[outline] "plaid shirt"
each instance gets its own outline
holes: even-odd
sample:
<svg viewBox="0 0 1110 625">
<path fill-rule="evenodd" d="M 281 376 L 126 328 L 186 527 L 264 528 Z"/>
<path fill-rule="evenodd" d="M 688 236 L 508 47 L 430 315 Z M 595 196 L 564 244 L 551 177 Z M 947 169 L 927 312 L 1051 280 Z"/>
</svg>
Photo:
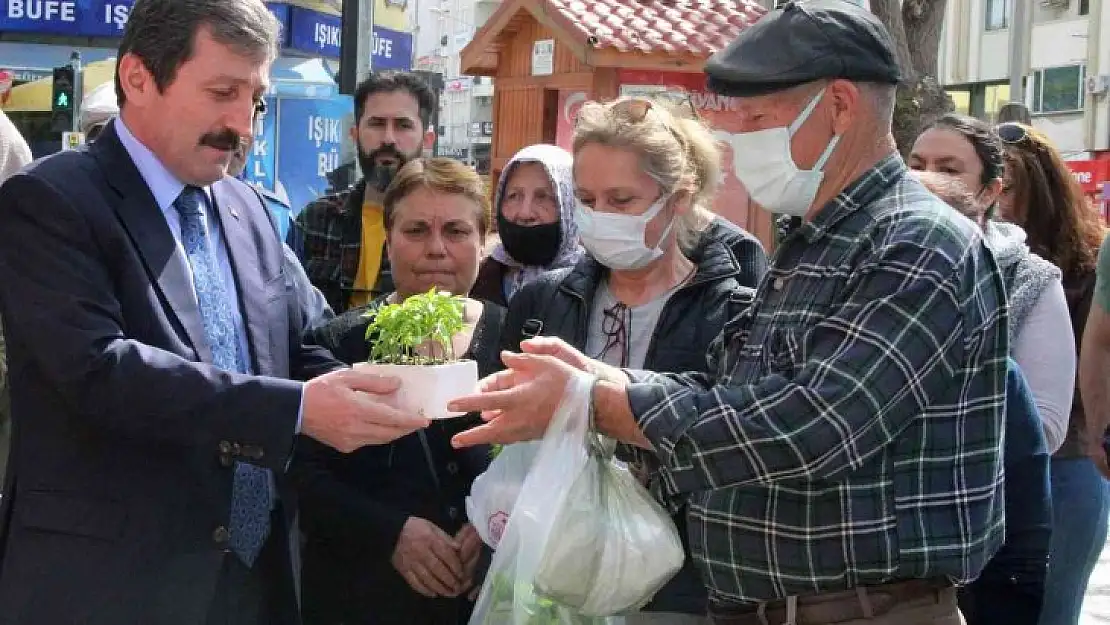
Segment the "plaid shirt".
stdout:
<svg viewBox="0 0 1110 625">
<path fill-rule="evenodd" d="M 910 178 L 900 157 L 894 154 L 878 164 L 784 241 L 749 310 L 730 321 L 710 350 L 712 379 L 696 375 L 631 372 L 630 403 L 639 423 L 657 450 L 661 493 L 675 506 L 687 504 L 691 550 L 713 598 L 720 603 L 752 602 L 834 591 L 903 579 L 945 577 L 958 583 L 973 579 L 1004 540 L 1001 447 L 1008 345 L 1006 300 L 1002 278 L 977 229 Z"/>
<path fill-rule="evenodd" d="M 300 259 L 312 284 L 322 292 L 337 315 L 348 309 L 362 254 L 362 207 L 365 191 L 365 183 L 361 181 L 345 191 L 323 196 L 309 203 L 298 215 L 291 225 L 286 241 Z M 387 255 L 383 248 L 381 266 L 374 292 L 375 297 L 393 290 L 393 282 Z"/>
</svg>

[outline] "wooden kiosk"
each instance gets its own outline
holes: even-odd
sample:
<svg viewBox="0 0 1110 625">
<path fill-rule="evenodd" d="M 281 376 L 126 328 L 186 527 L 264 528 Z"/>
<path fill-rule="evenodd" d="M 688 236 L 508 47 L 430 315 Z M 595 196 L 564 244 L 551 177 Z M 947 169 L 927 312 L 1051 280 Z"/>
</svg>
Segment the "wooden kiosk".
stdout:
<svg viewBox="0 0 1110 625">
<path fill-rule="evenodd" d="M 706 92 L 702 67 L 710 55 L 725 46 L 766 11 L 753 0 L 504 0 L 461 53 L 461 74 L 495 77 L 491 171 L 494 186 L 509 158 L 521 148 L 537 143 L 554 143 L 569 149 L 575 116 L 582 102 L 669 90 L 684 90 L 704 120 L 708 122 L 725 149 L 722 167 L 725 181 L 714 207 L 718 213 L 757 236 L 769 251 L 773 243 L 772 216 L 748 203 L 747 195 L 732 172 L 729 142 L 731 99 Z"/>
</svg>

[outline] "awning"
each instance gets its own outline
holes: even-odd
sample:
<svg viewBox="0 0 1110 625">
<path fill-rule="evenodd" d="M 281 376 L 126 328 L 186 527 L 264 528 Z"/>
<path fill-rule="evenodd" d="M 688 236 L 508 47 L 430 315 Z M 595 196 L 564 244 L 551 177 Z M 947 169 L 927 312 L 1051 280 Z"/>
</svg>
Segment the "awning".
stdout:
<svg viewBox="0 0 1110 625">
<path fill-rule="evenodd" d="M 74 47 L 16 42 L 0 42 L 0 69 L 10 69 L 18 76 L 39 76 L 43 77 L 13 88 L 3 109 L 7 111 L 49 111 L 52 94 L 51 73 L 53 68 L 70 63 L 71 53 L 75 50 L 80 51 L 83 64 L 97 66 L 85 74 L 87 83 L 92 79 L 94 86 L 105 80 L 103 72 L 107 68 L 107 79 L 111 79 L 113 68 L 104 66 L 103 61 L 115 57 L 116 49 L 104 48 Z M 86 83 L 86 89 L 92 88 Z"/>
<path fill-rule="evenodd" d="M 325 59 L 285 56 L 275 60 L 271 67 L 271 84 L 270 95 L 293 97 L 311 97 L 326 98 L 336 94 L 338 89 L 335 77 L 337 71 Z"/>
<path fill-rule="evenodd" d="M 6 112 L 49 111 L 53 93 L 52 77 L 47 77 L 27 83 L 12 88 L 8 100 L 2 107 Z M 84 65 L 82 71 L 84 81 L 83 90 L 87 93 L 104 82 L 113 80 L 115 71 L 115 58 L 109 58 Z"/>
<path fill-rule="evenodd" d="M 46 77 L 14 87 L 11 91 L 7 103 L 2 106 L 3 110 L 10 112 L 49 111 L 52 94 L 52 78 L 49 74 L 52 68 L 69 63 L 71 48 L 33 44 L 20 44 L 31 51 L 11 47 L 10 42 L 0 42 L 0 68 L 11 69 L 40 70 L 46 73 Z M 288 56 L 275 59 L 271 69 L 271 96 L 326 98 L 338 92 L 335 76 L 338 68 L 324 59 Z M 114 51 L 109 49 L 82 49 L 84 83 L 83 88 L 86 94 L 97 86 L 114 78 L 115 62 Z M 91 63 L 88 57 L 97 57 Z"/>
<path fill-rule="evenodd" d="M 75 50 L 80 51 L 83 64 L 88 64 L 116 56 L 116 48 L 101 48 L 75 47 L 17 42 L 0 42 L 0 68 L 34 70 L 49 72 L 55 67 L 61 66 L 69 63 L 71 53 Z"/>
</svg>

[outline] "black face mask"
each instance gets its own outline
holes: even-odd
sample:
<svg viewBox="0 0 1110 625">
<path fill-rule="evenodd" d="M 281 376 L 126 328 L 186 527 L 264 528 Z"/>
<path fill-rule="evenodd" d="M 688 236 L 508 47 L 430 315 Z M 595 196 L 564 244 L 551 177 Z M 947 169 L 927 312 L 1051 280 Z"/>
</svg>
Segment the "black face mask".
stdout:
<svg viewBox="0 0 1110 625">
<path fill-rule="evenodd" d="M 507 253 L 514 259 L 524 265 L 531 266 L 546 266 L 553 262 L 560 248 L 562 236 L 560 221 L 548 224 L 524 226 L 511 222 L 499 212 L 497 217 L 499 237 Z"/>
</svg>

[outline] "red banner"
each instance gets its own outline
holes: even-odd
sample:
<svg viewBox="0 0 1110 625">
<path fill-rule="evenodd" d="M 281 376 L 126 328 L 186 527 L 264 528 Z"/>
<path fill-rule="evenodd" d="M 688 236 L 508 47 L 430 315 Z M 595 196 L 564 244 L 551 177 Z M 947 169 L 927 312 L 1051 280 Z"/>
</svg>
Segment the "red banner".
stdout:
<svg viewBox="0 0 1110 625">
<path fill-rule="evenodd" d="M 589 99 L 587 92 L 582 90 L 563 90 L 559 91 L 558 106 L 559 115 L 556 128 L 556 145 L 557 145 L 571 152 L 575 124 L 578 112 L 584 102 Z"/>
<path fill-rule="evenodd" d="M 1102 188 L 1102 184 L 1107 181 L 1108 165 L 1108 161 L 1102 160 L 1078 160 L 1076 161 L 1066 161 L 1066 164 L 1071 171 L 1073 175 L 1080 184 L 1084 192 L 1090 194 L 1100 193 Z"/>
</svg>

